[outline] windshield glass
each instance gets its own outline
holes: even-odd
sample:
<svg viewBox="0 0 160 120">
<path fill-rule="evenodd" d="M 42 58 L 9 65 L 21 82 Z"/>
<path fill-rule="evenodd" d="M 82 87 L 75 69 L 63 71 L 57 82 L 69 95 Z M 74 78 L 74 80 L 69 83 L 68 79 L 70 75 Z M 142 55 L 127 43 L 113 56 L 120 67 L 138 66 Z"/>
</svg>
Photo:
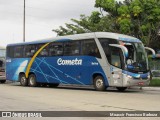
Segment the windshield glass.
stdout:
<svg viewBox="0 0 160 120">
<path fill-rule="evenodd" d="M 148 70 L 148 61 L 147 57 L 143 44 L 140 42 L 136 42 L 122 41 L 114 39 L 103 38 L 99 38 L 101 44 L 107 59 L 109 64 L 110 64 L 117 67 L 122 69 L 126 69 L 131 72 L 137 73 L 142 72 L 147 72 Z M 122 53 L 121 55 L 120 48 L 113 47 L 115 48 L 113 49 L 114 48 L 108 45 L 110 44 L 119 44 L 126 47 L 128 50 L 128 55 L 127 59 Z M 128 67 L 125 67 L 126 66 Z"/>
<path fill-rule="evenodd" d="M 140 63 L 139 64 L 140 70 L 143 71 L 147 71 L 148 69 L 148 60 L 147 55 L 145 51 L 144 47 L 142 43 L 134 43 L 134 44 L 136 48 L 136 62 Z"/>
<path fill-rule="evenodd" d="M 5 49 L 0 49 L 0 57 L 5 57 L 6 51 Z"/>
<path fill-rule="evenodd" d="M 126 64 L 131 66 L 127 68 L 129 69 L 127 70 L 134 72 L 144 72 L 148 71 L 148 62 L 147 55 L 145 51 L 144 47 L 142 43 L 126 43 L 125 46 L 128 50 L 128 57 L 126 61 Z"/>
</svg>

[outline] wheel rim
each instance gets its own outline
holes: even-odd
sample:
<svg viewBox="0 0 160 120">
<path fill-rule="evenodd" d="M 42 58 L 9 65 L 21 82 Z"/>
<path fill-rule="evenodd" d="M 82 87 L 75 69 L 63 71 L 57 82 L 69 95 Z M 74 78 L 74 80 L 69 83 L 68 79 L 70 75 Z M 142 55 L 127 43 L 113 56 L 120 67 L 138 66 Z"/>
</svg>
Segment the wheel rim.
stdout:
<svg viewBox="0 0 160 120">
<path fill-rule="evenodd" d="M 96 84 L 97 88 L 99 88 L 103 86 L 103 80 L 101 79 L 97 79 Z"/>
<path fill-rule="evenodd" d="M 27 79 L 23 76 L 22 78 L 21 76 L 21 83 L 24 84 L 25 84 L 26 80 Z"/>
<path fill-rule="evenodd" d="M 34 77 L 30 77 L 30 85 L 34 85 L 35 80 Z"/>
</svg>

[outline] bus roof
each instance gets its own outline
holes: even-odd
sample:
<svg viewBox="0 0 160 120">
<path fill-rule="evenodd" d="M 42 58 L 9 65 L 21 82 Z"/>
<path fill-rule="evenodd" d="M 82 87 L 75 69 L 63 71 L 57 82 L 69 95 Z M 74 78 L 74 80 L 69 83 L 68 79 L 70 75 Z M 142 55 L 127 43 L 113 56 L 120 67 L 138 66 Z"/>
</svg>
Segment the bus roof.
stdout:
<svg viewBox="0 0 160 120">
<path fill-rule="evenodd" d="M 44 43 L 58 41 L 62 41 L 75 40 L 84 39 L 99 38 L 110 38 L 119 40 L 123 41 L 132 42 L 141 42 L 140 40 L 134 37 L 126 35 L 116 33 L 106 32 L 96 32 L 92 33 L 86 33 L 80 34 L 70 35 L 64 36 L 60 36 L 53 38 L 44 39 L 28 42 L 19 43 L 9 44 L 7 46 L 21 45 L 32 44 Z"/>
</svg>

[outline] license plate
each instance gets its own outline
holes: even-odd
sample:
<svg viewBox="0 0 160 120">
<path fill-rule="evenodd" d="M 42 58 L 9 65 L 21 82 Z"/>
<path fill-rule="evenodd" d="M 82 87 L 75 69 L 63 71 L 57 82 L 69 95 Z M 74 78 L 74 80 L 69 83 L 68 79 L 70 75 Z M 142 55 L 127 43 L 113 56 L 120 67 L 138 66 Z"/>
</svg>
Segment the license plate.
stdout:
<svg viewBox="0 0 160 120">
<path fill-rule="evenodd" d="M 144 82 L 139 82 L 138 85 L 144 85 Z"/>
</svg>

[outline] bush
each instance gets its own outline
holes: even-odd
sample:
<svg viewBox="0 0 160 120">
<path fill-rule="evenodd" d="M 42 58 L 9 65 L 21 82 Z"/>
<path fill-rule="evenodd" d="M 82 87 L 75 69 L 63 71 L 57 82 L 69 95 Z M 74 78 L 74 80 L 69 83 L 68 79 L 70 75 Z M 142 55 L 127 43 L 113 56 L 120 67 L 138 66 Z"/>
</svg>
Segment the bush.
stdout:
<svg viewBox="0 0 160 120">
<path fill-rule="evenodd" d="M 150 86 L 160 86 L 160 79 L 152 79 L 150 82 Z"/>
</svg>

